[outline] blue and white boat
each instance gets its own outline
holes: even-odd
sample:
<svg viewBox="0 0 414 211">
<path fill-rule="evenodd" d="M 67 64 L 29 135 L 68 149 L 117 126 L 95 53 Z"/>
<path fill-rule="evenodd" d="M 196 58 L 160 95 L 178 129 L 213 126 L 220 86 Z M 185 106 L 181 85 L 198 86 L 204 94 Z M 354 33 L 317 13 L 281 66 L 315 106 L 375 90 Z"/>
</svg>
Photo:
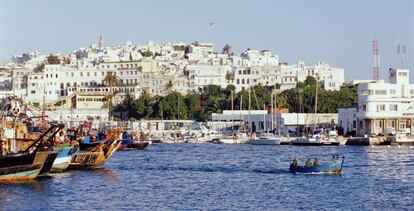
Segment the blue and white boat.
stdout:
<svg viewBox="0 0 414 211">
<path fill-rule="evenodd" d="M 332 162 L 327 163 L 319 165 L 307 166 L 309 167 L 303 166 L 299 166 L 292 163 L 289 168 L 289 169 L 291 173 L 308 174 L 340 174 L 342 171 L 344 161 L 344 157 L 339 158 L 339 156 L 336 156 Z"/>
<path fill-rule="evenodd" d="M 63 147 L 65 148 L 61 148 L 58 152 L 58 154 L 52 166 L 52 171 L 56 171 L 58 172 L 63 171 L 66 169 L 67 169 L 74 154 L 74 148 L 72 147 Z"/>
</svg>

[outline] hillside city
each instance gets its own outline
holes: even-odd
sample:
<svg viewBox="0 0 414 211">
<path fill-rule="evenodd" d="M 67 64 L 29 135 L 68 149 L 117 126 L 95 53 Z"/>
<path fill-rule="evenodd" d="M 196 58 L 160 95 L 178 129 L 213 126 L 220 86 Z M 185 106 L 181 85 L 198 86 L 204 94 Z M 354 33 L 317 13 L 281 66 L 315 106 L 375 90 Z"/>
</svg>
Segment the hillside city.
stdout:
<svg viewBox="0 0 414 211">
<path fill-rule="evenodd" d="M 164 96 L 173 90 L 184 95 L 190 93 L 200 93 L 205 86 L 212 85 L 217 85 L 224 89 L 230 84 L 234 86 L 237 92 L 259 84 L 266 86 L 272 86 L 277 84 L 282 91 L 296 87 L 296 83 L 305 81 L 307 77 L 311 76 L 318 80 L 321 88 L 328 90 L 339 90 L 344 81 L 344 69 L 330 66 L 328 62 L 320 62 L 308 67 L 303 60 L 293 64 L 282 63 L 278 55 L 266 50 L 247 49 L 238 55 L 231 52 L 231 45 L 226 45 L 218 52 L 213 43 L 203 43 L 195 42 L 190 44 L 169 42 L 160 44 L 149 41 L 144 45 L 135 45 L 128 41 L 126 45 L 113 47 L 105 46 L 101 35 L 98 43 L 79 49 L 67 54 L 58 53 L 47 55 L 36 52 L 26 53 L 14 56 L 0 67 L 1 73 L 0 80 L 1 96 L 14 95 L 21 97 L 25 102 L 38 107 L 44 104 L 48 107 L 63 115 L 68 113 L 68 109 L 83 116 L 96 114 L 95 116 L 103 115 L 107 108 L 108 94 L 113 91 L 113 105 L 123 102 L 126 96 L 132 96 L 137 99 L 144 93 L 150 96 Z M 108 80 L 110 74 L 115 81 Z M 72 103 L 73 99 L 77 102 L 76 106 Z"/>
</svg>

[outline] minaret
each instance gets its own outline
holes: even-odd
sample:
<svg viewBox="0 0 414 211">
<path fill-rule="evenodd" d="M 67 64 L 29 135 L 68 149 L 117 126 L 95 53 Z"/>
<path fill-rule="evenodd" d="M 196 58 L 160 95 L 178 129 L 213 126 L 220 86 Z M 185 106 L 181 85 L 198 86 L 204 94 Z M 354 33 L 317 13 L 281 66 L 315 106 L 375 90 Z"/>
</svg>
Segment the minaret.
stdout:
<svg viewBox="0 0 414 211">
<path fill-rule="evenodd" d="M 99 44 L 98 43 L 99 48 L 104 48 L 104 43 L 102 37 L 102 35 L 100 35 Z"/>
</svg>

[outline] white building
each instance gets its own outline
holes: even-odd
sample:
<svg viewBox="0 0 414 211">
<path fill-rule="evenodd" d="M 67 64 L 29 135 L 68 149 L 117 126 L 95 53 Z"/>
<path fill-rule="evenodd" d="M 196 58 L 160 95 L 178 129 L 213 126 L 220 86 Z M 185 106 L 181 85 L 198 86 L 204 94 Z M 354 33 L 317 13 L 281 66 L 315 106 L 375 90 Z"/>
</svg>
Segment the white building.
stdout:
<svg viewBox="0 0 414 211">
<path fill-rule="evenodd" d="M 397 132 L 414 134 L 414 130 L 412 130 L 414 122 L 414 84 L 409 84 L 409 71 L 406 69 L 389 69 L 389 83 L 360 83 L 358 86 L 358 105 L 357 112 L 353 109 L 348 111 L 346 115 L 341 115 L 340 122 L 353 122 L 355 118 L 353 117 L 356 112 L 356 131 L 357 135 L 393 133 Z M 345 112 L 346 108 L 341 111 Z"/>
<path fill-rule="evenodd" d="M 338 109 L 338 126 L 341 133 L 342 131 L 342 135 L 354 135 L 356 134 L 357 124 L 357 105 L 353 105 L 348 107 Z"/>
</svg>

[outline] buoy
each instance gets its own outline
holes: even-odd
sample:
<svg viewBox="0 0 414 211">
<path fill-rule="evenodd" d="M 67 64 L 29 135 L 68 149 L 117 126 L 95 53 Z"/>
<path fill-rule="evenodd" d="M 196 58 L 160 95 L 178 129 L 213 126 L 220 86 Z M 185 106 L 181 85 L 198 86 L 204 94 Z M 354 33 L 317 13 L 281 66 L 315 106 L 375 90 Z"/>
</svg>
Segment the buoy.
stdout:
<svg viewBox="0 0 414 211">
<path fill-rule="evenodd" d="M 389 149 L 390 147 L 390 145 L 386 145 L 388 146 Z"/>
<path fill-rule="evenodd" d="M 401 148 L 401 145 L 398 145 L 398 148 Z"/>
</svg>

